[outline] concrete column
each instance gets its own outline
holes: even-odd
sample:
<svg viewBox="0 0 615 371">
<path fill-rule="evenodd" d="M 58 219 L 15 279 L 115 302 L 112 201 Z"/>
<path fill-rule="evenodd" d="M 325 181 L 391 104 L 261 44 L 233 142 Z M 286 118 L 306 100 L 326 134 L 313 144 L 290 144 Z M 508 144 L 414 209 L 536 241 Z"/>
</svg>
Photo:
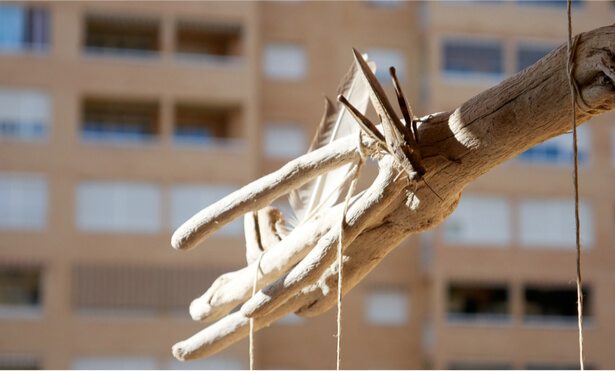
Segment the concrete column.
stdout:
<svg viewBox="0 0 615 371">
<path fill-rule="evenodd" d="M 175 19 L 172 14 L 167 14 L 162 17 L 160 27 L 160 32 L 161 56 L 164 63 L 172 63 L 173 54 L 176 48 L 175 41 Z"/>
</svg>

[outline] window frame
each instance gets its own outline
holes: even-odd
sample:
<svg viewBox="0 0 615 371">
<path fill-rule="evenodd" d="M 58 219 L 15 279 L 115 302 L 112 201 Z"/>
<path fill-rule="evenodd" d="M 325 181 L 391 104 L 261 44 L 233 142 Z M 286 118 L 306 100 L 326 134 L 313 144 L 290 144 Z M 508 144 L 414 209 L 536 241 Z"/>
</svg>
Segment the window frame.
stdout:
<svg viewBox="0 0 615 371">
<path fill-rule="evenodd" d="M 268 41 L 264 44 L 262 54 L 262 74 L 268 81 L 287 82 L 298 82 L 307 80 L 309 77 L 309 57 L 307 47 L 301 43 Z M 296 65 L 285 71 L 279 69 L 276 60 L 281 57 L 295 59 L 290 64 L 286 61 L 288 65 L 292 65 L 296 63 Z M 291 55 L 296 52 L 296 55 Z M 283 54 L 288 53 L 287 56 Z"/>
<path fill-rule="evenodd" d="M 441 38 L 439 44 L 441 58 L 440 61 L 439 72 L 440 76 L 449 81 L 462 81 L 475 83 L 489 83 L 503 81 L 506 75 L 506 45 L 503 39 L 497 38 L 487 38 L 479 36 L 469 35 L 462 36 L 448 35 Z M 447 68 L 447 45 L 454 44 L 459 47 L 466 47 L 487 48 L 495 46 L 499 48 L 500 68 L 500 72 L 489 72 L 453 70 Z"/>
<path fill-rule="evenodd" d="M 163 229 L 162 204 L 163 194 L 159 185 L 154 182 L 110 180 L 82 180 L 77 183 L 75 206 L 75 228 L 82 233 L 125 234 L 134 234 L 151 235 L 160 233 Z M 127 222 L 136 216 L 130 216 L 130 209 L 135 207 L 121 201 L 132 201 L 134 195 L 147 196 L 142 201 L 153 202 L 152 209 L 139 216 L 141 223 L 133 224 Z M 101 206 L 101 190 L 106 199 L 102 201 L 112 209 L 106 211 L 110 212 L 111 220 L 100 216 L 100 210 L 93 211 L 89 208 Z M 88 205 L 83 203 L 93 196 L 97 201 Z M 146 221 L 142 220 L 143 215 L 153 219 Z M 153 198 L 147 201 L 147 197 Z"/>
<path fill-rule="evenodd" d="M 5 110 L 0 118 L 0 142 L 45 142 L 48 140 L 53 114 L 52 96 L 46 91 L 42 89 L 7 86 L 0 86 L 0 99 L 7 98 L 5 104 L 16 109 L 10 115 Z M 4 134 L 6 128 L 7 134 Z"/>
<path fill-rule="evenodd" d="M 35 272 L 37 281 L 35 293 L 35 303 L 30 304 L 24 303 L 16 304 L 0 303 L 0 319 L 32 319 L 36 320 L 42 318 L 44 307 L 44 267 L 40 265 L 28 264 L 4 264 L 0 266 L 0 272 L 6 270 L 23 270 Z"/>
<path fill-rule="evenodd" d="M 453 213 L 446 219 L 442 225 L 442 235 L 444 243 L 448 246 L 471 247 L 486 247 L 499 249 L 509 247 L 513 242 L 513 223 L 514 217 L 513 212 L 512 203 L 508 197 L 495 194 L 464 194 L 459 204 Z M 497 206 L 503 206 L 501 225 L 504 228 L 497 234 L 502 239 L 491 239 L 484 236 L 476 235 L 472 234 L 473 228 L 466 232 L 469 236 L 463 236 L 464 226 L 469 227 L 476 224 L 483 223 L 479 221 L 474 221 L 473 216 L 486 216 L 485 212 L 478 212 L 484 205 L 480 204 L 493 200 Z M 455 227 L 454 223 L 459 223 L 460 232 L 451 231 L 451 228 Z M 462 214 L 465 207 L 473 207 L 467 214 Z M 474 230 L 483 231 L 487 229 L 481 227 L 474 227 Z M 490 221 L 496 221 L 493 214 L 488 217 Z M 456 238 L 452 233 L 460 233 Z"/>
<path fill-rule="evenodd" d="M 406 290 L 402 288 L 373 288 L 366 291 L 364 295 L 364 320 L 368 325 L 375 326 L 407 326 L 411 320 L 411 300 L 410 293 Z M 383 312 L 382 309 L 383 304 L 388 312 Z M 400 306 L 394 308 L 391 306 Z"/>
<path fill-rule="evenodd" d="M 368 57 L 368 60 L 376 63 L 376 70 L 375 75 L 378 81 L 383 85 L 392 85 L 392 80 L 388 69 L 392 66 L 396 68 L 396 73 L 401 84 L 404 84 L 408 77 L 407 68 L 408 60 L 407 62 L 406 54 L 401 50 L 397 48 L 373 46 L 373 47 L 366 48 L 365 53 Z"/>
<path fill-rule="evenodd" d="M 445 284 L 445 308 L 446 324 L 454 326 L 478 325 L 499 326 L 509 326 L 512 322 L 513 313 L 512 312 L 512 291 L 508 282 L 478 282 L 451 280 Z M 480 312 L 471 313 L 451 311 L 451 305 L 453 287 L 463 290 L 473 289 L 480 290 L 490 290 L 495 291 L 502 290 L 504 294 L 503 304 L 506 307 L 502 313 Z M 497 306 L 499 302 L 487 303 L 490 307 Z"/>
<path fill-rule="evenodd" d="M 32 6 L 28 4 L 11 3 L 0 4 L 0 13 L 3 8 L 10 8 L 19 9 L 20 23 L 17 24 L 21 29 L 21 33 L 17 36 L 21 39 L 16 41 L 14 45 L 8 47 L 0 45 L 0 54 L 13 54 L 26 53 L 40 55 L 48 54 L 51 47 L 51 19 L 51 13 L 49 8 L 40 4 L 36 4 Z M 33 14 L 42 14 L 43 16 L 38 20 L 42 23 L 39 37 L 41 38 L 40 42 L 34 42 L 32 34 L 34 30 L 33 18 Z M 3 14 L 0 14 L 1 19 Z"/>
<path fill-rule="evenodd" d="M 520 198 L 518 205 L 518 242 L 520 247 L 527 250 L 554 250 L 569 251 L 575 249 L 575 240 L 574 236 L 575 230 L 574 213 L 574 201 L 566 198 L 558 197 L 528 197 Z M 594 206 L 587 200 L 582 199 L 579 204 L 581 221 L 581 244 L 583 250 L 592 249 L 596 242 L 596 233 L 594 219 Z M 554 215 L 559 218 L 566 218 L 569 225 L 562 227 L 553 233 L 553 225 L 536 225 L 535 220 L 552 222 L 555 219 L 547 213 L 554 208 L 565 209 L 567 210 L 553 211 Z M 547 241 L 549 232 L 553 235 L 570 234 L 558 240 Z M 534 230 L 539 230 L 544 233 L 538 237 L 527 234 Z M 545 214 L 538 216 L 534 220 L 535 211 L 545 212 Z"/>
<path fill-rule="evenodd" d="M 0 184 L 7 187 L 6 192 L 14 195 L 5 201 L 8 207 L 5 211 L 9 214 L 6 220 L 0 218 L 0 231 L 7 232 L 45 232 L 48 227 L 50 211 L 49 210 L 50 203 L 49 198 L 49 186 L 47 175 L 43 173 L 0 172 Z M 13 192 L 17 192 L 21 197 L 17 201 Z M 32 201 L 38 199 L 39 203 L 32 204 Z M 15 213 L 15 206 L 19 209 L 19 213 Z M 29 190 L 35 193 L 26 194 Z M 15 217 L 17 215 L 17 219 L 11 219 L 11 216 Z"/>
<path fill-rule="evenodd" d="M 178 183 L 172 185 L 169 191 L 169 210 L 168 227 L 171 231 L 175 231 L 195 214 L 204 208 L 209 206 L 239 189 L 239 187 L 226 183 Z M 243 218 L 239 218 L 226 225 L 216 232 L 214 237 L 233 238 L 238 238 L 243 237 Z M 191 212 L 181 211 L 177 207 L 183 207 L 187 204 L 191 205 Z M 178 200 L 178 197 L 186 197 L 190 200 L 181 206 L 178 206 L 178 202 L 185 202 Z M 189 196 L 177 194 L 182 191 L 189 191 Z M 212 197 L 204 195 L 209 192 L 213 193 Z M 194 199 L 198 197 L 198 200 Z"/>
<path fill-rule="evenodd" d="M 297 122 L 287 121 L 269 121 L 264 124 L 262 143 L 262 151 L 266 158 L 272 160 L 289 160 L 300 156 L 306 153 L 308 149 L 308 139 L 305 127 L 301 124 Z M 286 138 L 291 134 L 292 144 L 297 146 L 297 148 L 293 150 L 287 150 L 283 147 L 276 145 L 276 144 L 282 137 Z M 285 131 L 287 132 L 271 133 L 274 129 Z"/>
</svg>

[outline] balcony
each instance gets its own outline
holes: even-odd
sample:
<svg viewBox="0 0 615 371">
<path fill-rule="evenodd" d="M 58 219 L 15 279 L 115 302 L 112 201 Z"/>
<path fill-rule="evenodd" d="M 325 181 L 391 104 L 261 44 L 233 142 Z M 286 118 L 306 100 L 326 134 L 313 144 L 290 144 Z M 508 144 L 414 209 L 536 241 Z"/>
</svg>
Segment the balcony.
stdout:
<svg viewBox="0 0 615 371">
<path fill-rule="evenodd" d="M 454 324 L 486 324 L 491 325 L 506 324 L 510 323 L 509 298 L 508 288 L 500 285 L 480 284 L 458 284 L 454 283 L 448 287 L 447 310 L 447 318 L 449 323 Z"/>
<path fill-rule="evenodd" d="M 88 142 L 98 142 L 120 144 L 140 144 L 157 143 L 159 135 L 159 106 L 157 102 L 91 98 L 86 98 L 82 105 L 82 122 L 80 130 L 81 139 Z"/>
<path fill-rule="evenodd" d="M 200 22 L 178 21 L 176 25 L 175 58 L 177 61 L 229 66 L 237 66 L 241 65 L 243 61 L 242 54 L 242 33 L 241 26 L 237 24 L 205 22 Z"/>
<path fill-rule="evenodd" d="M 240 135 L 242 116 L 241 109 L 237 106 L 230 105 L 226 106 L 203 105 L 186 103 L 179 103 L 175 109 L 175 126 L 173 136 L 173 143 L 179 146 L 233 148 L 238 148 L 241 144 Z"/>
<path fill-rule="evenodd" d="M 179 318 L 188 318 L 186 309 L 192 299 L 201 294 L 202 287 L 201 283 L 213 282 L 216 277 L 221 273 L 213 269 L 193 269 L 187 268 L 177 269 L 158 266 L 138 266 L 134 265 L 122 266 L 91 264 L 80 264 L 72 267 L 71 272 L 73 285 L 71 289 L 71 305 L 77 314 L 85 318 L 95 318 L 146 317 L 169 315 Z"/>
<path fill-rule="evenodd" d="M 524 289 L 524 322 L 526 325 L 539 326 L 556 326 L 573 327 L 577 325 L 577 295 L 576 288 L 572 287 L 560 287 L 538 286 L 527 285 Z M 586 286 L 582 289 L 583 297 L 583 314 L 586 322 L 590 321 L 593 314 L 593 310 L 591 288 Z"/>
<path fill-rule="evenodd" d="M 41 313 L 41 268 L 37 266 L 7 265 L 2 265 L 0 268 L 0 318 L 38 318 Z"/>
<path fill-rule="evenodd" d="M 85 18 L 85 33 L 83 49 L 86 54 L 90 55 L 135 58 L 157 58 L 161 49 L 160 42 L 160 26 L 159 21 L 150 19 L 113 17 L 103 16 L 93 16 L 91 15 Z"/>
</svg>

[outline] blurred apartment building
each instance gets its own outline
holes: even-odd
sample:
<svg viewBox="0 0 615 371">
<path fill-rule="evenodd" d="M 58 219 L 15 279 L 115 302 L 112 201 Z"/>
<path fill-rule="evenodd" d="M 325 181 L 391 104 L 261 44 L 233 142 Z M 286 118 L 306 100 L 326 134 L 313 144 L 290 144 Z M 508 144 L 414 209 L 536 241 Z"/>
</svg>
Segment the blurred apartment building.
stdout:
<svg viewBox="0 0 615 371">
<path fill-rule="evenodd" d="M 386 67 L 395 65 L 417 115 L 448 110 L 535 62 L 567 39 L 565 1 L 413 2 L 391 1 L 324 2 L 284 1 L 270 2 L 0 2 L 0 368 L 217 369 L 248 367 L 248 345 L 245 340 L 207 359 L 182 364 L 171 357 L 170 347 L 206 326 L 190 320 L 187 309 L 191 300 L 204 292 L 219 274 L 245 266 L 242 220 L 232 223 L 191 252 L 175 252 L 170 245 L 171 232 L 198 210 L 304 153 L 321 115 L 323 94 L 331 97 L 352 60 L 351 46 L 367 53 L 380 66 L 376 76 L 391 90 Z M 469 185 L 455 214 L 434 230 L 406 240 L 344 299 L 342 367 L 362 369 L 463 368 L 577 368 L 577 342 L 571 137 L 566 134 L 531 149 Z M 615 254 L 613 227 L 615 220 L 615 115 L 604 114 L 579 129 L 586 363 L 591 368 L 614 368 Z M 255 367 L 277 369 L 315 369 L 335 367 L 335 309 L 317 318 L 289 316 L 256 334 Z M 615 11 L 611 2 L 573 1 L 575 33 L 611 24 Z M 368 166 L 367 175 L 375 174 L 376 166 Z"/>
</svg>

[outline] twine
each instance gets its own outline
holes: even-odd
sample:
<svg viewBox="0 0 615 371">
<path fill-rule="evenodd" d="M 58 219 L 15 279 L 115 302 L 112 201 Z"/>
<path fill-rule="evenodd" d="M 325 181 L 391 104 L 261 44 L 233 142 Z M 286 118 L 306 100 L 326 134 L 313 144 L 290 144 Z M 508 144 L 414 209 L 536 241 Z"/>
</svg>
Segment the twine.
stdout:
<svg viewBox="0 0 615 371">
<path fill-rule="evenodd" d="M 342 219 L 340 225 L 340 234 L 338 242 L 338 258 L 337 262 L 338 274 L 337 299 L 337 356 L 336 369 L 339 371 L 341 366 L 341 333 L 342 311 L 342 277 L 343 255 L 343 235 L 346 224 L 346 215 L 350 199 L 355 189 L 360 173 L 361 168 L 366 159 L 366 155 L 364 153 L 361 138 L 361 134 L 359 131 L 359 137 L 358 151 L 360 155 L 360 158 L 356 165 L 351 183 L 344 202 L 344 208 L 342 214 Z"/>
<path fill-rule="evenodd" d="M 582 287 L 581 264 L 580 224 L 579 209 L 579 187 L 578 164 L 577 130 L 576 123 L 576 98 L 578 94 L 582 101 L 579 89 L 573 76 L 574 64 L 574 58 L 576 51 L 579 35 L 575 36 L 573 41 L 572 33 L 571 0 L 567 0 L 568 31 L 568 53 L 567 70 L 572 102 L 572 120 L 573 142 L 574 172 L 575 213 L 576 235 L 576 276 L 577 298 L 578 323 L 579 335 L 579 349 L 580 369 L 584 370 L 583 326 L 583 304 Z"/>
<path fill-rule="evenodd" d="M 249 333 L 249 358 L 250 370 L 252 371 L 254 368 L 254 318 L 249 318 L 249 325 L 250 326 Z M 260 253 L 255 269 L 255 272 L 253 280 L 252 297 L 256 294 L 257 283 L 258 277 L 258 273 L 261 269 L 260 270 L 260 265 L 262 258 L 264 255 L 264 251 Z"/>
</svg>

